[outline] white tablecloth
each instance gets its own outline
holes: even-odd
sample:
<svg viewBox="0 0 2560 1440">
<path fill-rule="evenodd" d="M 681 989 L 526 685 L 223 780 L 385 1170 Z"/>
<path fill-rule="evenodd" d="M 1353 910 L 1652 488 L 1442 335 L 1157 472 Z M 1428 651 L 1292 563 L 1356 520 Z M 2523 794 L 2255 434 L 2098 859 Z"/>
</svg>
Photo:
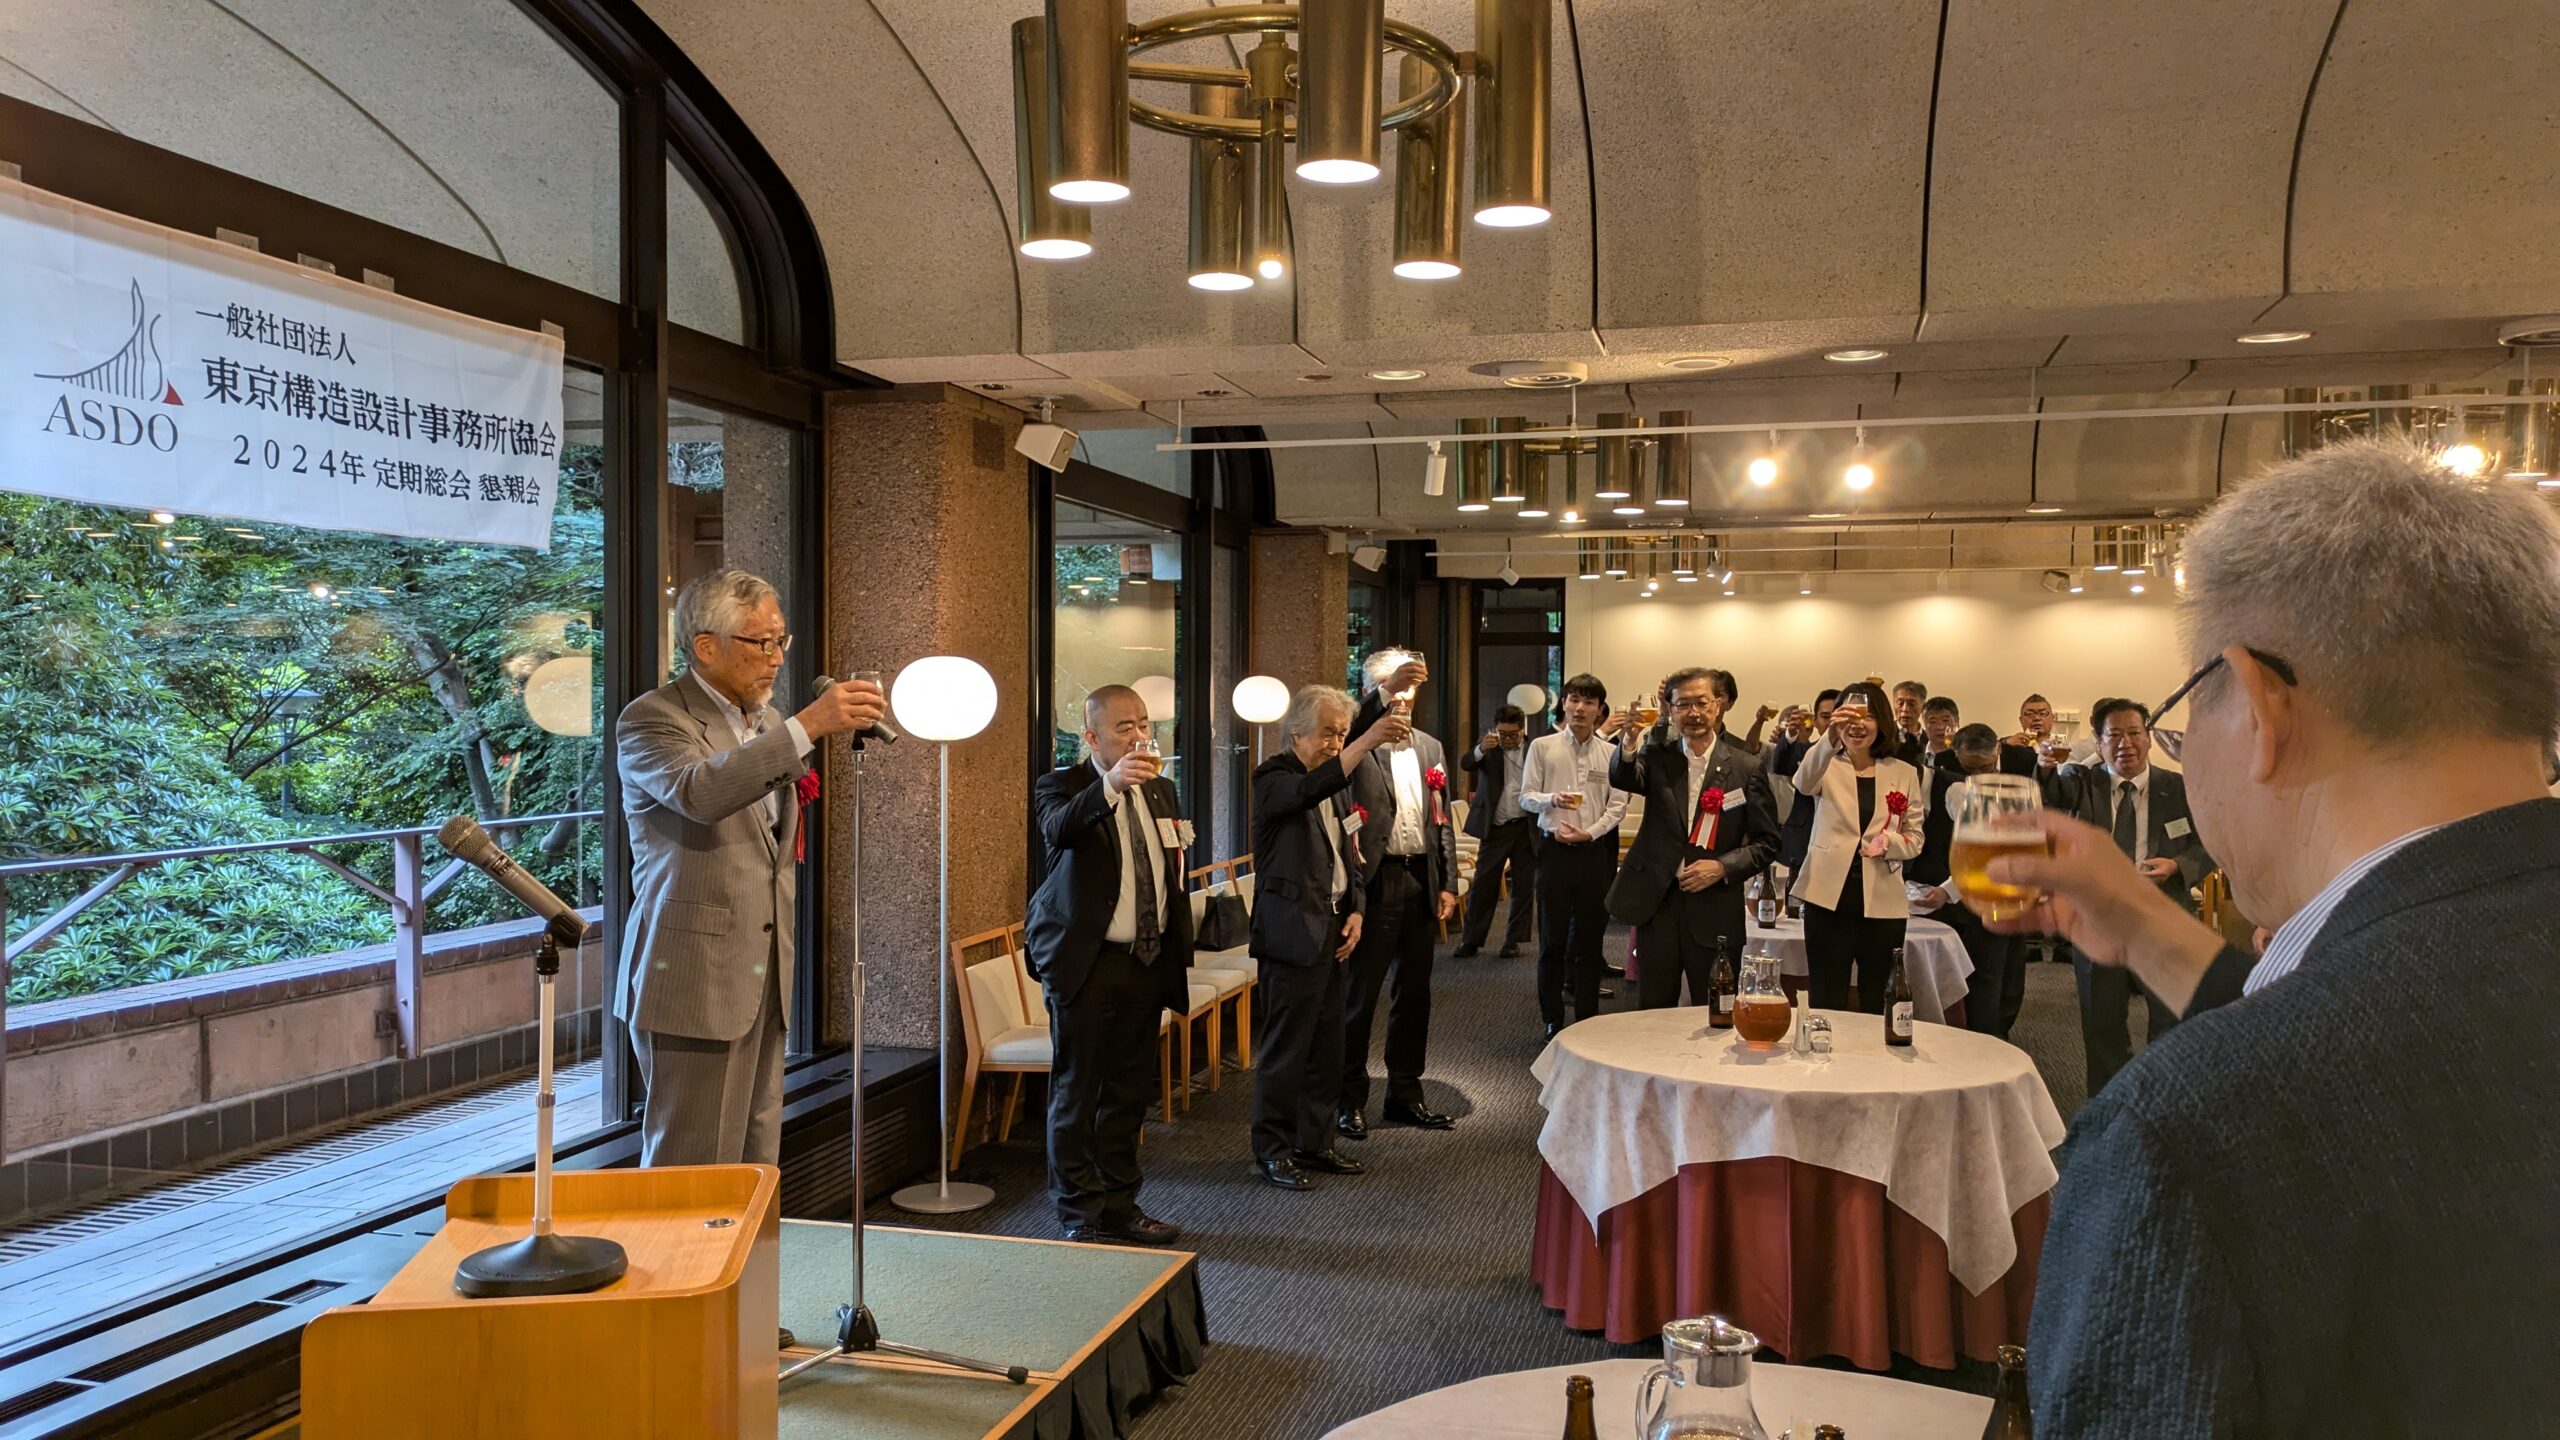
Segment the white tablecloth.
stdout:
<svg viewBox="0 0 2560 1440">
<path fill-rule="evenodd" d="M 1924 1021 L 1908 1049 L 1886 1047 L 1881 1016 L 1827 1011 L 1836 1049 L 1830 1056 L 1797 1057 L 1789 1048 L 1753 1051 L 1732 1030 L 1710 1030 L 1698 1008 L 1607 1013 L 1565 1028 L 1532 1065 L 1548 1115 L 1539 1138 L 1540 1153 L 1595 1227 L 1606 1212 L 1663 1184 L 1688 1165 L 1777 1156 L 1879 1182 L 1889 1200 L 1946 1242 L 1953 1277 L 1975 1294 L 2007 1272 L 2017 1257 L 2011 1217 L 2058 1178 L 2049 1151 L 2063 1139 L 2064 1125 L 2027 1054 L 1993 1037 Z"/>
<path fill-rule="evenodd" d="M 1906 975 L 1912 989 L 1915 1013 L 1921 1020 L 1943 1021 L 1949 1006 L 1964 1000 L 1973 965 L 1957 933 L 1943 922 L 1914 915 L 1908 923 L 1905 947 Z M 1801 978 L 1809 975 L 1803 921 L 1782 919 L 1775 929 L 1762 928 L 1754 919 L 1746 928 L 1745 955 L 1764 945 L 1781 957 L 1783 974 Z"/>
<path fill-rule="evenodd" d="M 1593 1379 L 1595 1428 L 1602 1440 L 1634 1436 L 1634 1404 L 1650 1360 L 1620 1359 L 1493 1375 L 1416 1396 L 1337 1427 L 1324 1440 L 1466 1440 L 1470 1437 L 1513 1436 L 1550 1440 L 1564 1429 L 1566 1378 L 1580 1373 Z M 1870 1375 L 1756 1362 L 1753 1368 L 1753 1404 L 1764 1430 L 1776 1440 L 1793 1424 L 1797 1440 L 1809 1440 L 1818 1424 L 1839 1425 L 1852 1440 L 1975 1440 L 1990 1415 L 1991 1401 L 1984 1397 Z"/>
</svg>

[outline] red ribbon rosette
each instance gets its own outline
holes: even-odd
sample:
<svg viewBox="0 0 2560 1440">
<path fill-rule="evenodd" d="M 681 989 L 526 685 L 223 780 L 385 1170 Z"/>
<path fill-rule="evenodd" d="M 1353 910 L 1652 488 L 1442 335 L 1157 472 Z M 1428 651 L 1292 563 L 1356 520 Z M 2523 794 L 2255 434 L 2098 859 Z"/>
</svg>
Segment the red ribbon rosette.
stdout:
<svg viewBox="0 0 2560 1440">
<path fill-rule="evenodd" d="M 808 828 L 807 808 L 819 798 L 821 787 L 820 777 L 816 771 L 807 771 L 796 780 L 795 789 L 801 817 L 795 831 L 795 863 L 805 859 Z"/>
<path fill-rule="evenodd" d="M 1889 793 L 1886 798 L 1886 807 L 1890 815 L 1898 819 L 1908 812 L 1910 805 L 1909 796 L 1897 790 Z"/>
<path fill-rule="evenodd" d="M 1448 782 L 1444 768 L 1436 765 L 1426 771 L 1423 778 L 1428 789 L 1435 791 L 1444 791 Z"/>
<path fill-rule="evenodd" d="M 1690 841 L 1692 845 L 1711 849 L 1715 826 L 1724 806 L 1726 794 L 1722 787 L 1710 786 L 1703 789 L 1700 795 L 1697 814 L 1693 819 Z"/>
</svg>

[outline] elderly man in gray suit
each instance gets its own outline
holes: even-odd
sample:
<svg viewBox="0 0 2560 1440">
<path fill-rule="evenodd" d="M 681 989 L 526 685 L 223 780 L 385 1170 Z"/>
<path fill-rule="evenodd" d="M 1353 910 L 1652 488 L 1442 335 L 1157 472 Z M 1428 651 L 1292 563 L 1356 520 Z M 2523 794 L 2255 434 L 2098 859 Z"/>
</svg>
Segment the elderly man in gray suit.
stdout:
<svg viewBox="0 0 2560 1440">
<path fill-rule="evenodd" d="M 616 722 L 616 751 L 632 854 L 632 904 L 625 921 L 613 1015 L 630 1026 L 646 1090 L 643 1120 L 643 1164 L 778 1163 L 785 1019 L 791 984 L 799 814 L 795 789 L 818 739 L 871 726 L 886 710 L 880 687 L 860 681 L 836 684 L 788 720 L 768 704 L 790 640 L 774 586 L 744 571 L 726 568 L 691 581 L 676 599 L 674 623 L 689 668 L 675 680 L 631 702 Z"/>
</svg>

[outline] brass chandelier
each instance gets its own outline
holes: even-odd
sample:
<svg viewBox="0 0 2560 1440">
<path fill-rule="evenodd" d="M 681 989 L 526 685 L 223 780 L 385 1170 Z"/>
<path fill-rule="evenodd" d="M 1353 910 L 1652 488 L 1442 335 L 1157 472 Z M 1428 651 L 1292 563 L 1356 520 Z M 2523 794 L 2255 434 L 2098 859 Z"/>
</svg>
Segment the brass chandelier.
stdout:
<svg viewBox="0 0 2560 1440">
<path fill-rule="evenodd" d="M 1378 179 L 1384 134 L 1398 136 L 1393 272 L 1407 279 L 1447 279 L 1462 274 L 1461 216 L 1470 197 L 1475 223 L 1507 229 L 1549 220 L 1552 0 L 1477 0 L 1475 49 L 1462 52 L 1418 26 L 1386 18 L 1384 0 L 1326 0 L 1185 10 L 1132 26 L 1125 0 L 1047 0 L 1044 12 L 1012 26 L 1020 254 L 1037 259 L 1074 259 L 1092 253 L 1092 208 L 1129 198 L 1131 122 L 1190 141 L 1189 284 L 1208 291 L 1238 291 L 1287 279 L 1290 269 L 1284 182 L 1289 171 L 1312 184 L 1353 185 Z M 1241 69 L 1138 60 L 1162 46 L 1212 37 L 1258 35 Z M 1186 109 L 1169 108 L 1130 95 L 1132 81 L 1187 86 Z M 1382 98 L 1385 56 L 1398 55 L 1398 100 L 1391 109 Z M 1467 187 L 1469 137 L 1462 97 L 1473 103 L 1473 185 Z"/>
</svg>

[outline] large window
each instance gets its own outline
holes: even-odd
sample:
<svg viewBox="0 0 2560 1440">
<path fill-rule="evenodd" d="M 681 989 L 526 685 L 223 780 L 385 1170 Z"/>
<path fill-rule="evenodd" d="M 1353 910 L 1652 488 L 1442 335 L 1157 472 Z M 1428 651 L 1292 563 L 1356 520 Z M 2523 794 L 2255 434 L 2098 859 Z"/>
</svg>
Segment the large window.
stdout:
<svg viewBox="0 0 2560 1440">
<path fill-rule="evenodd" d="M 1177 753 L 1176 712 L 1187 658 L 1182 618 L 1182 547 L 1180 534 L 1063 500 L 1057 504 L 1053 563 L 1055 596 L 1052 735 L 1054 764 L 1071 764 L 1083 754 L 1083 700 L 1093 690 L 1109 683 L 1133 686 L 1145 698 L 1169 776 L 1182 785 L 1187 758 Z"/>
</svg>

